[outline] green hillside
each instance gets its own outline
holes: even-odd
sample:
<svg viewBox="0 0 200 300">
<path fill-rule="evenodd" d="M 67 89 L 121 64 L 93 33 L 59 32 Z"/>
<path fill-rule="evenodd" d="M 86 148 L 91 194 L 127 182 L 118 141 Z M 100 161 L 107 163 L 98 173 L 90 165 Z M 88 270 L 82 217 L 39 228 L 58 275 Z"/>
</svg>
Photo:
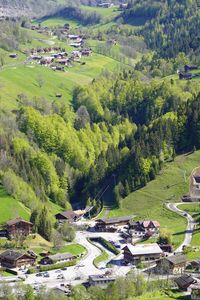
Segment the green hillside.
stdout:
<svg viewBox="0 0 200 300">
<path fill-rule="evenodd" d="M 29 98 L 38 97 L 43 97 L 50 101 L 56 101 L 56 93 L 62 93 L 62 99 L 69 101 L 71 98 L 71 93 L 73 89 L 77 84 L 81 85 L 90 83 L 93 78 L 97 76 L 105 69 L 113 71 L 120 66 L 118 62 L 108 57 L 98 54 L 93 54 L 93 56 L 82 59 L 87 63 L 83 65 L 76 63 L 72 68 L 68 68 L 66 72 L 54 72 L 48 68 L 32 64 L 24 66 L 25 65 L 18 65 L 15 67 L 6 68 L 0 71 L 1 76 L 0 97 L 3 100 L 0 106 L 11 108 L 15 108 L 17 103 L 16 101 L 18 94 L 24 94 Z M 37 81 L 38 76 L 42 77 L 44 81 L 43 87 L 39 88 Z"/>
<path fill-rule="evenodd" d="M 175 202 L 179 201 L 182 195 L 188 192 L 188 178 L 193 168 L 200 164 L 200 151 L 196 151 L 195 153 L 188 155 L 182 155 L 177 157 L 174 162 L 167 163 L 156 179 L 147 184 L 147 186 L 132 193 L 122 201 L 122 208 L 111 210 L 108 216 L 110 217 L 127 214 L 134 214 L 136 219 L 154 219 L 159 221 L 162 228 L 169 228 L 173 234 L 173 242 L 177 245 L 183 240 L 186 223 L 184 219 L 176 214 L 167 210 L 165 207 L 165 202 Z"/>
<path fill-rule="evenodd" d="M 30 216 L 30 210 L 25 207 L 22 203 L 8 195 L 4 189 L 0 186 L 0 224 L 3 224 L 10 219 L 17 217 L 19 217 L 19 216 L 25 219 L 25 220 L 29 220 Z"/>
</svg>

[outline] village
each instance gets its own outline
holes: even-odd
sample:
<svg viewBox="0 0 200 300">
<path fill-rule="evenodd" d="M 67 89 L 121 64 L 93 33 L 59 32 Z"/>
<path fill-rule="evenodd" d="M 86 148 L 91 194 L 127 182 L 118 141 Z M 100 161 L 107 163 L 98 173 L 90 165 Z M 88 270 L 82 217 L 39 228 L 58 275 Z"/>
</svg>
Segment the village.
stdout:
<svg viewBox="0 0 200 300">
<path fill-rule="evenodd" d="M 159 244 L 160 223 L 155 220 L 143 220 L 135 221 L 133 216 L 125 216 L 109 218 L 99 218 L 91 219 L 89 218 L 92 207 L 86 207 L 85 209 L 79 210 L 70 210 L 61 212 L 55 215 L 56 222 L 61 225 L 67 223 L 73 224 L 76 228 L 76 236 L 75 240 L 81 244 L 86 248 L 86 254 L 82 255 L 73 255 L 69 253 L 60 253 L 52 254 L 48 252 L 41 254 L 42 258 L 38 261 L 38 256 L 32 249 L 22 250 L 15 250 L 7 249 L 1 252 L 0 257 L 1 269 L 14 275 L 5 279 L 7 283 L 17 280 L 22 280 L 26 283 L 33 285 L 36 292 L 42 284 L 57 291 L 66 295 L 70 295 L 71 285 L 82 284 L 86 286 L 99 286 L 104 287 L 109 283 L 115 281 L 118 277 L 123 276 L 132 270 L 145 276 L 152 276 L 152 278 L 171 278 L 176 286 L 181 290 L 191 294 L 191 299 L 199 299 L 200 283 L 200 260 L 187 261 L 183 248 L 188 245 L 182 245 L 182 250 L 174 249 L 172 245 L 164 242 Z M 34 234 L 32 223 L 21 218 L 16 218 L 7 222 L 2 228 L 0 232 L 1 238 L 7 239 L 11 240 L 17 236 L 22 236 L 26 237 Z M 101 253 L 102 249 L 108 253 L 107 261 L 103 262 L 97 267 L 93 264 L 94 259 Z M 156 242 L 151 242 L 153 238 Z M 180 211 L 182 215 L 186 215 Z"/>
<path fill-rule="evenodd" d="M 47 67 L 54 71 L 66 71 L 66 67 L 72 67 L 75 62 L 83 65 L 87 63 L 80 60 L 83 57 L 87 57 L 92 55 L 92 49 L 84 46 L 87 39 L 84 35 L 78 34 L 71 34 L 70 30 L 71 30 L 69 23 L 55 28 L 46 27 L 42 27 L 39 23 L 39 25 L 32 25 L 31 30 L 41 34 L 45 35 L 50 38 L 53 37 L 55 38 L 59 36 L 66 44 L 70 49 L 74 48 L 77 50 L 71 51 L 66 51 L 66 49 L 62 47 L 50 45 L 47 47 L 41 47 L 26 49 L 22 51 L 26 56 L 25 64 L 29 63 L 30 64 L 36 64 Z M 17 53 L 9 53 L 9 58 L 16 59 L 18 55 Z"/>
<path fill-rule="evenodd" d="M 39 235 L 34 226 L 34 222 L 26 219 L 16 212 L 16 217 L 8 220 L 0 227 L 0 238 L 5 246 L 0 248 L 0 282 L 6 283 L 12 286 L 16 282 L 22 282 L 32 285 L 36 294 L 42 285 L 59 293 L 67 296 L 71 295 L 72 287 L 81 283 L 86 287 L 98 286 L 104 288 L 110 283 L 115 282 L 118 278 L 123 277 L 132 272 L 138 275 L 142 274 L 146 280 L 171 280 L 176 288 L 190 296 L 192 300 L 200 300 L 200 259 L 188 259 L 186 254 L 191 245 L 192 237 L 197 224 L 191 214 L 178 207 L 184 203 L 193 203 L 200 202 L 200 168 L 195 168 L 192 172 L 189 183 L 189 192 L 185 194 L 175 203 L 167 201 L 162 206 L 185 219 L 187 225 L 184 235 L 184 241 L 176 247 L 169 238 L 162 236 L 162 230 L 167 228 L 159 220 L 146 217 L 140 219 L 137 215 L 137 210 L 130 215 L 108 216 L 101 211 L 98 215 L 92 215 L 93 206 L 73 208 L 61 211 L 53 215 L 53 224 L 61 229 L 67 223 L 75 229 L 75 237 L 71 243 L 64 240 L 65 246 L 82 246 L 85 250 L 76 254 L 51 246 L 42 245 L 39 249 L 30 247 L 25 241 L 34 240 Z M 52 27 L 38 25 L 32 25 L 30 29 L 35 32 L 57 41 L 45 46 L 31 47 L 22 50 L 27 59 L 22 62 L 32 67 L 37 66 L 49 69 L 53 72 L 66 72 L 76 64 L 82 66 L 88 63 L 84 58 L 92 56 L 93 52 L 92 48 L 87 46 L 88 37 L 82 34 L 76 34 L 67 23 L 62 26 Z M 176 73 L 180 80 L 190 80 L 200 76 L 199 69 L 196 65 L 186 65 Z M 18 59 L 19 53 L 9 53 L 8 57 L 14 61 Z M 101 3 L 99 7 L 111 8 L 113 3 Z M 95 260 L 104 254 L 104 258 L 98 264 Z M 63 94 L 56 92 L 56 97 L 61 98 Z M 112 39 L 112 44 L 116 45 L 116 41 Z"/>
<path fill-rule="evenodd" d="M 127 274 L 131 271 L 141 274 L 145 277 L 151 276 L 151 280 L 171 278 L 177 288 L 191 296 L 191 299 L 200 299 L 200 260 L 192 260 L 188 261 L 185 254 L 185 250 L 190 245 L 195 224 L 194 219 L 187 213 L 178 208 L 178 204 L 186 202 L 200 202 L 199 168 L 195 168 L 190 177 L 190 185 L 189 194 L 182 197 L 182 202 L 176 204 L 170 203 L 166 203 L 166 207 L 187 219 L 188 225 L 185 235 L 185 240 L 176 250 L 173 245 L 166 239 L 161 238 L 161 228 L 160 223 L 156 220 L 137 220 L 136 216 L 102 217 L 97 217 L 91 218 L 91 214 L 93 207 L 87 207 L 83 209 L 62 211 L 53 216 L 58 226 L 62 226 L 67 223 L 73 225 L 76 229 L 75 242 L 85 247 L 85 253 L 74 255 L 68 252 L 60 253 L 58 249 L 56 252 L 51 253 L 51 250 L 40 253 L 40 257 L 30 248 L 9 249 L 1 250 L 0 257 L 1 270 L 12 274 L 12 276 L 4 277 L 0 278 L 10 285 L 14 281 L 23 281 L 28 284 L 32 285 L 37 293 L 41 285 L 43 285 L 67 296 L 71 294 L 71 288 L 73 285 L 82 284 L 86 286 L 97 286 L 104 287 L 109 283 L 113 282 L 118 278 Z M 0 235 L 1 239 L 6 239 L 10 241 L 21 238 L 26 238 L 34 235 L 34 224 L 20 217 L 5 222 L 0 231 Z M 95 259 L 101 255 L 102 251 L 107 253 L 106 259 L 97 265 L 94 263 Z"/>
</svg>

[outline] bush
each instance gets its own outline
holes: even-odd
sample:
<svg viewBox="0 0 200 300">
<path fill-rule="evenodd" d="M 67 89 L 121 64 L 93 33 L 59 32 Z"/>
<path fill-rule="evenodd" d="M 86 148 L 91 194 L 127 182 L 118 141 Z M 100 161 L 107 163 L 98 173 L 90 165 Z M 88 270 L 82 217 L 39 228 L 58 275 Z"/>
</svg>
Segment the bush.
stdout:
<svg viewBox="0 0 200 300">
<path fill-rule="evenodd" d="M 39 269 L 41 271 L 48 271 L 52 270 L 59 269 L 66 267 L 68 267 L 76 265 L 76 260 L 73 260 L 71 261 L 60 263 L 55 264 L 51 265 L 40 266 Z"/>
<path fill-rule="evenodd" d="M 60 269 L 66 267 L 68 267 L 76 265 L 76 260 L 71 260 L 73 261 L 69 261 L 61 263 L 60 263 L 49 265 L 42 265 L 38 267 L 40 268 L 35 267 L 29 268 L 27 272 L 28 274 L 32 274 L 38 272 L 38 271 L 40 272 L 44 272 L 52 270 Z"/>
<path fill-rule="evenodd" d="M 98 238 L 94 238 L 90 240 L 96 242 L 97 242 L 101 244 L 103 246 L 108 250 L 116 255 L 118 255 L 120 252 L 116 247 L 106 240 L 104 238 L 100 237 Z"/>
</svg>

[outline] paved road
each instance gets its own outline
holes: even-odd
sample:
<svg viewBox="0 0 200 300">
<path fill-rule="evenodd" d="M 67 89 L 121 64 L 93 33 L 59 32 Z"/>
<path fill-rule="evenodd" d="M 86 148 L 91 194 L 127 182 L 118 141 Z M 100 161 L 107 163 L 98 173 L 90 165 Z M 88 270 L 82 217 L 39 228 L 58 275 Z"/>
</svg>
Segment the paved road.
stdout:
<svg viewBox="0 0 200 300">
<path fill-rule="evenodd" d="M 167 203 L 166 206 L 168 209 L 186 218 L 188 223 L 187 226 L 185 233 L 185 237 L 183 243 L 174 251 L 177 252 L 182 252 L 183 248 L 183 246 L 189 246 L 191 243 L 192 239 L 192 235 L 194 231 L 195 223 L 194 219 L 186 212 L 182 210 L 177 207 L 179 205 L 184 203 Z"/>
<path fill-rule="evenodd" d="M 117 276 L 123 276 L 127 274 L 130 270 L 132 266 L 121 266 L 117 264 L 111 269 L 104 267 L 100 269 L 96 268 L 93 264 L 94 259 L 101 254 L 101 250 L 97 247 L 89 242 L 86 238 L 101 236 L 108 240 L 111 239 L 114 241 L 118 242 L 121 238 L 119 233 L 111 233 L 99 232 L 101 233 L 91 232 L 80 231 L 76 233 L 76 237 L 75 242 L 79 243 L 84 246 L 87 250 L 87 254 L 81 260 L 77 266 L 68 267 L 66 271 L 61 271 L 65 279 L 57 279 L 58 271 L 53 270 L 48 272 L 50 277 L 46 278 L 42 277 L 37 277 L 35 273 L 30 275 L 25 279 L 25 283 L 33 285 L 38 285 L 43 284 L 50 288 L 56 287 L 62 283 L 66 283 L 74 285 L 82 283 L 87 281 L 89 275 L 103 275 L 107 270 L 112 271 L 113 275 Z M 113 254 L 109 253 L 109 258 L 111 259 L 113 258 Z M 120 257 L 116 259 L 120 262 Z"/>
</svg>

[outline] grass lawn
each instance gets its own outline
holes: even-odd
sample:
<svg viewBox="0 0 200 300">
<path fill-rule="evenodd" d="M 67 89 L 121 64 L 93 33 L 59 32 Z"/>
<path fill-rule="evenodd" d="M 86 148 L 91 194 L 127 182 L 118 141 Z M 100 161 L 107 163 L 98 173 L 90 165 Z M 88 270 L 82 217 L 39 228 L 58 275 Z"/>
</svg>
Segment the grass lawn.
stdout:
<svg viewBox="0 0 200 300">
<path fill-rule="evenodd" d="M 99 255 L 99 256 L 94 259 L 93 263 L 97 268 L 98 266 L 101 262 L 102 262 L 107 260 L 108 258 L 109 257 L 107 252 L 105 251 L 103 251 L 102 254 Z"/>
<path fill-rule="evenodd" d="M 188 192 L 189 183 L 188 179 L 193 169 L 194 168 L 200 165 L 200 151 L 196 151 L 195 153 L 188 155 L 182 155 L 177 157 L 174 162 L 167 163 L 156 179 L 147 184 L 147 186 L 130 194 L 129 196 L 122 200 L 122 208 L 111 210 L 107 217 L 123 215 L 136 215 L 136 219 L 150 219 L 157 220 L 161 223 L 161 228 L 167 228 L 172 231 L 174 245 L 177 246 L 183 241 L 186 225 L 186 220 L 180 216 L 166 209 L 164 203 L 168 201 L 172 202 L 176 202 L 180 201 L 180 197 L 184 194 Z"/>
<path fill-rule="evenodd" d="M 35 21 L 33 24 L 39 24 L 40 22 L 41 26 L 53 27 L 62 26 L 67 23 L 69 24 L 71 28 L 75 28 L 79 26 L 79 23 L 77 21 L 68 19 L 66 18 L 47 18 L 49 19 L 44 19 L 40 21 L 40 20 Z"/>
<path fill-rule="evenodd" d="M 64 252 L 71 253 L 73 255 L 79 255 L 85 253 L 86 253 L 86 248 L 80 244 L 71 244 L 63 246 L 60 250 L 57 251 L 60 253 L 66 253 Z"/>
<path fill-rule="evenodd" d="M 114 18 L 120 14 L 120 11 L 115 7 L 108 8 L 96 7 L 82 5 L 81 8 L 83 10 L 87 12 L 95 12 L 101 15 L 101 16 L 103 20 L 104 21 L 109 19 L 113 19 Z"/>
<path fill-rule="evenodd" d="M 20 65 L 15 67 L 2 70 L 1 75 L 0 96 L 2 108 L 15 108 L 17 105 L 17 95 L 24 94 L 31 98 L 38 97 L 43 97 L 50 101 L 59 101 L 56 97 L 56 93 L 62 93 L 62 99 L 68 101 L 71 99 L 71 93 L 75 85 L 84 85 L 90 83 L 94 77 L 97 77 L 101 73 L 103 69 L 107 69 L 113 71 L 121 65 L 111 58 L 99 54 L 95 54 L 82 60 L 86 62 L 85 66 L 78 63 L 75 63 L 73 67 L 66 69 L 66 72 L 55 72 L 46 67 L 33 64 L 25 66 Z M 42 87 L 39 87 L 37 81 L 38 76 L 40 76 L 44 79 L 44 83 Z"/>
<path fill-rule="evenodd" d="M 4 276 L 5 277 L 10 276 L 14 276 L 14 275 L 8 272 L 0 270 L 0 276 Z"/>
<path fill-rule="evenodd" d="M 38 256 L 37 261 L 39 262 L 42 258 L 43 257 L 39 254 L 42 253 L 44 251 L 48 251 L 53 254 L 60 253 L 69 253 L 76 256 L 76 255 L 80 255 L 86 253 L 86 248 L 83 246 L 79 244 L 73 244 L 65 245 L 60 249 L 56 251 L 52 246 L 52 243 L 48 243 L 45 239 L 43 243 L 43 238 L 38 235 L 37 239 L 39 242 L 38 244 L 36 243 L 31 242 L 29 249 L 32 249 Z"/>
<path fill-rule="evenodd" d="M 189 261 L 190 260 L 200 260 L 200 251 L 193 251 L 186 254 L 186 255 Z"/>
<path fill-rule="evenodd" d="M 188 296 L 186 296 L 182 293 L 178 291 L 169 291 L 168 293 L 163 291 L 154 291 L 156 292 L 148 293 L 147 293 L 143 295 L 138 297 L 131 298 L 128 300 L 150 300 L 148 299 L 157 300 L 168 300 L 173 299 L 186 300 L 191 298 Z"/>
<path fill-rule="evenodd" d="M 30 216 L 30 212 L 28 208 L 27 208 L 20 202 L 16 200 L 7 194 L 5 190 L 0 186 L 0 224 L 4 224 L 7 221 L 16 217 L 20 217 L 19 216 L 25 219 L 25 220 L 29 220 Z"/>
</svg>

